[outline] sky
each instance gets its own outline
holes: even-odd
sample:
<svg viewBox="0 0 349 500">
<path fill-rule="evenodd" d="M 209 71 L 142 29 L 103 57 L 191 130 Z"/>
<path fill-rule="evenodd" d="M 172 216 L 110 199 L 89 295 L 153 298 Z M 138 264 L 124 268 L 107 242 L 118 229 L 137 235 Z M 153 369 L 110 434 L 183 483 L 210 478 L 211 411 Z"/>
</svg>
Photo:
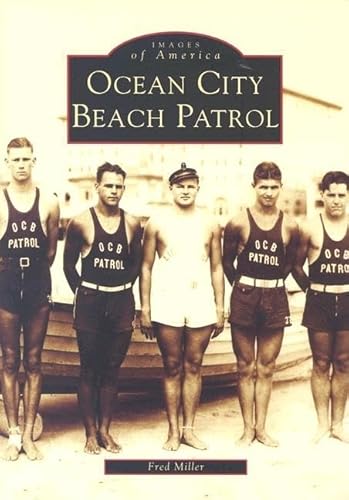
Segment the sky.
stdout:
<svg viewBox="0 0 349 500">
<path fill-rule="evenodd" d="M 47 144 L 44 153 L 46 162 L 56 146 L 57 124 L 56 116 L 66 115 L 66 67 L 68 54 L 105 54 L 121 42 L 144 34 L 162 31 L 187 31 L 207 34 L 224 40 L 238 48 L 245 55 L 283 55 L 283 86 L 341 105 L 347 110 L 349 102 L 347 83 L 349 74 L 347 53 L 348 41 L 349 0 L 255 0 L 235 1 L 217 0 L 210 2 L 179 0 L 170 3 L 158 0 L 123 2 L 108 0 L 64 0 L 48 2 L 43 0 L 2 0 L 0 5 L 1 67 L 1 115 L 0 120 L 1 140 L 0 146 L 3 152 L 10 138 L 22 135 L 30 136 L 34 143 Z"/>
</svg>

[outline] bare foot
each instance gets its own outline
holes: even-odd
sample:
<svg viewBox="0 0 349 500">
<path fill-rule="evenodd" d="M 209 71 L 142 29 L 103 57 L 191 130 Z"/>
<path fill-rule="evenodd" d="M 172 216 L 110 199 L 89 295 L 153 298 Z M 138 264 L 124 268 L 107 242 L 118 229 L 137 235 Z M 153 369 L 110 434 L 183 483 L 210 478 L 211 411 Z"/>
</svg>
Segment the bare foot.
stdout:
<svg viewBox="0 0 349 500">
<path fill-rule="evenodd" d="M 329 436 L 330 432 L 330 430 L 328 426 L 318 426 L 317 430 L 311 441 L 313 444 L 317 444 L 324 438 Z"/>
<path fill-rule="evenodd" d="M 331 436 L 340 440 L 345 443 L 349 443 L 349 435 L 345 433 L 344 428 L 343 430 L 343 425 L 342 423 L 338 423 L 340 424 L 333 425 L 331 431 Z"/>
<path fill-rule="evenodd" d="M 236 443 L 237 446 L 243 447 L 250 446 L 254 440 L 256 435 L 255 431 L 256 430 L 252 428 L 250 429 L 245 429 L 243 434 L 242 435 L 238 440 Z"/>
<path fill-rule="evenodd" d="M 180 439 L 179 434 L 170 434 L 169 432 L 168 439 L 164 444 L 162 448 L 169 451 L 177 451 L 180 445 Z"/>
<path fill-rule="evenodd" d="M 16 461 L 22 448 L 22 437 L 19 426 L 8 429 L 9 433 L 8 444 L 4 454 L 3 458 L 8 461 Z"/>
<path fill-rule="evenodd" d="M 105 433 L 99 432 L 98 435 L 98 444 L 102 447 L 106 449 L 106 451 L 113 453 L 118 453 L 120 452 L 122 448 L 119 444 L 115 442 L 111 435 L 109 433 Z"/>
<path fill-rule="evenodd" d="M 279 442 L 270 436 L 264 431 L 260 432 L 256 431 L 256 436 L 255 436 L 258 441 L 266 446 L 271 447 L 277 447 L 279 446 Z"/>
<path fill-rule="evenodd" d="M 4 453 L 3 458 L 8 461 L 15 461 L 18 459 L 20 451 L 20 449 L 16 446 L 12 444 L 9 444 L 6 449 Z"/>
<path fill-rule="evenodd" d="M 184 428 L 182 439 L 182 443 L 186 444 L 187 445 L 200 450 L 206 450 L 207 448 L 206 444 L 202 441 L 194 434 L 193 430 Z"/>
<path fill-rule="evenodd" d="M 28 459 L 32 461 L 37 460 L 42 460 L 43 457 L 41 453 L 36 446 L 32 440 L 27 438 L 25 440 L 23 437 L 23 441 L 22 445 L 23 449 L 26 454 Z"/>
<path fill-rule="evenodd" d="M 92 454 L 100 454 L 101 450 L 99 444 L 98 446 L 97 437 L 95 436 L 91 436 L 87 437 L 85 446 L 84 451 L 85 453 Z"/>
</svg>

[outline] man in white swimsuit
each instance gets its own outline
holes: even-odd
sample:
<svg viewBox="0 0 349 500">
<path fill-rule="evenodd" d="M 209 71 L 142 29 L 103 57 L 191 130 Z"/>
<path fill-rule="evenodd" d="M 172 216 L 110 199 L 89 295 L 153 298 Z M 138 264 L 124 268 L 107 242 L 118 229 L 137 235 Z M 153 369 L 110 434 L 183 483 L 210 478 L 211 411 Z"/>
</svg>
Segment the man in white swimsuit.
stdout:
<svg viewBox="0 0 349 500">
<path fill-rule="evenodd" d="M 194 420 L 201 393 L 201 367 L 203 356 L 210 339 L 220 334 L 224 327 L 224 314 L 223 307 L 224 285 L 221 251 L 221 232 L 219 227 L 206 213 L 195 206 L 196 197 L 199 190 L 199 178 L 196 170 L 189 168 L 183 163 L 180 169 L 173 172 L 169 179 L 169 184 L 173 197 L 173 205 L 157 216 L 150 218 L 145 228 L 144 239 L 144 252 L 140 284 L 142 309 L 141 316 L 141 330 L 148 339 L 156 336 L 164 363 L 164 392 L 166 408 L 169 425 L 168 438 L 164 445 L 164 449 L 177 451 L 181 442 L 198 449 L 206 449 L 206 445 L 194 435 Z M 179 421 L 180 405 L 183 410 L 183 433 L 180 432 Z M 159 258 L 157 269 L 152 272 L 156 253 Z M 155 273 L 154 284 L 152 288 L 152 277 Z"/>
</svg>

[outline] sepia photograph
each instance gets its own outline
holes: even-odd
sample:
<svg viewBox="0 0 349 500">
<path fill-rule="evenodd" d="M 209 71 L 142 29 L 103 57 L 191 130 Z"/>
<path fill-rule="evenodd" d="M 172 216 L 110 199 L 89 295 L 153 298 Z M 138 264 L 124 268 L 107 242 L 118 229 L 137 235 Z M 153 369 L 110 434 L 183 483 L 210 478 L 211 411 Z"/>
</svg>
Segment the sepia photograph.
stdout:
<svg viewBox="0 0 349 500">
<path fill-rule="evenodd" d="M 349 451 L 349 412 L 347 402 L 349 383 L 349 155 L 347 133 L 349 114 L 347 46 L 348 0 L 264 0 L 165 3 L 157 0 L 124 4 L 110 0 L 63 0 L 49 3 L 42 0 L 3 0 L 0 7 L 1 129 L 0 206 L 0 498 L 26 500 L 155 498 L 263 500 L 289 499 L 320 500 L 349 498 L 346 464 Z"/>
</svg>

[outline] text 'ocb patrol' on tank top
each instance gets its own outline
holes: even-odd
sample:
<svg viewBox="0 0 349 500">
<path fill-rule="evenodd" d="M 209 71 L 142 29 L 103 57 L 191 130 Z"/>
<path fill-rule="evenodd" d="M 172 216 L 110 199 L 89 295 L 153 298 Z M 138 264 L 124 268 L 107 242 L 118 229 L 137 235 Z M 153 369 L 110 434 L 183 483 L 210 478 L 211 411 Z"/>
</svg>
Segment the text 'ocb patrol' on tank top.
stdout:
<svg viewBox="0 0 349 500">
<path fill-rule="evenodd" d="M 0 241 L 0 257 L 17 257 L 44 258 L 47 254 L 47 237 L 44 232 L 42 227 L 39 210 L 39 200 L 40 196 L 39 189 L 36 188 L 35 200 L 30 210 L 26 212 L 17 210 L 10 199 L 7 189 L 4 189 L 4 194 L 8 207 L 8 222 L 6 230 Z"/>
<path fill-rule="evenodd" d="M 115 286 L 125 284 L 130 281 L 129 271 L 130 263 L 129 250 L 126 232 L 124 211 L 120 208 L 120 223 L 118 228 L 115 233 L 110 234 L 104 230 L 99 221 L 94 208 L 90 208 L 90 212 L 94 223 L 94 240 L 90 252 L 82 260 L 82 280 L 105 286 Z"/>
<path fill-rule="evenodd" d="M 283 278 L 285 265 L 285 251 L 282 236 L 282 230 L 283 212 L 280 211 L 278 218 L 273 228 L 266 230 L 261 229 L 256 223 L 249 209 L 247 209 L 248 219 L 249 219 L 250 231 L 247 243 L 242 251 L 238 256 L 237 270 L 238 274 L 261 279 L 276 279 Z"/>
<path fill-rule="evenodd" d="M 311 264 L 309 266 L 309 277 L 311 282 L 330 285 L 334 285 L 349 284 L 349 225 L 343 240 L 337 241 L 331 239 L 326 230 L 321 213 L 320 218 L 323 229 L 323 242 L 319 257 Z"/>
</svg>

